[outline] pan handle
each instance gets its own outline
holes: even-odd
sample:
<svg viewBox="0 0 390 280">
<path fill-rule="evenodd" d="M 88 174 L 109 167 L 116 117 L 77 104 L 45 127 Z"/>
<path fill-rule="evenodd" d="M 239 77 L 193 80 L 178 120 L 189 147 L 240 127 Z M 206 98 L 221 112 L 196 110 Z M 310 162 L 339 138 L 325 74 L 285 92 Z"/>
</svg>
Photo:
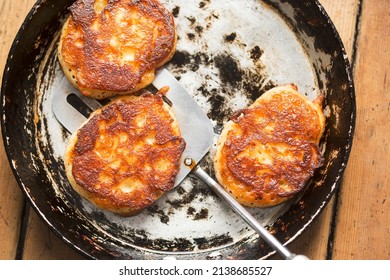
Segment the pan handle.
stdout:
<svg viewBox="0 0 390 280">
<path fill-rule="evenodd" d="M 231 208 L 245 220 L 260 236 L 264 240 L 274 249 L 282 256 L 287 260 L 308 260 L 307 256 L 300 255 L 296 255 L 292 253 L 285 247 L 267 230 L 239 203 L 219 184 L 202 169 L 198 166 L 195 166 L 192 171 L 193 175 L 194 174 L 212 188 L 214 192 L 227 202 Z"/>
</svg>

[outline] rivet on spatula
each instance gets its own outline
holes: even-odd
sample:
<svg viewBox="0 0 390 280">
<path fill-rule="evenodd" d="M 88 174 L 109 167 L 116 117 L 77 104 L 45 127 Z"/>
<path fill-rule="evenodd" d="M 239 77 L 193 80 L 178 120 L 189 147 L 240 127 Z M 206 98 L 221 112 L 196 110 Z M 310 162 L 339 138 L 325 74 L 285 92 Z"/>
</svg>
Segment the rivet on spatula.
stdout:
<svg viewBox="0 0 390 280">
<path fill-rule="evenodd" d="M 193 159 L 189 157 L 187 157 L 186 159 L 185 157 L 184 164 L 187 166 L 192 166 L 193 164 Z"/>
</svg>

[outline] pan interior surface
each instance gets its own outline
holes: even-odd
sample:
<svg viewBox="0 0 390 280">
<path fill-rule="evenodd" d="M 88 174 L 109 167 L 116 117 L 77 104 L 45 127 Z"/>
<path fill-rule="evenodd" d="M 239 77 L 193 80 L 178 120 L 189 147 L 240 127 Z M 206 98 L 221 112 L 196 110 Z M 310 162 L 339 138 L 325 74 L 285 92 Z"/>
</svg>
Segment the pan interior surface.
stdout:
<svg viewBox="0 0 390 280">
<path fill-rule="evenodd" d="M 57 47 L 60 29 L 68 14 L 66 7 L 73 1 L 38 1 L 20 31 L 12 49 L 4 77 L 2 90 L 3 112 L 2 124 L 4 141 L 11 164 L 19 183 L 37 212 L 64 241 L 88 257 L 99 259 L 160 259 L 168 256 L 180 259 L 204 259 L 209 258 L 250 259 L 266 257 L 272 250 L 260 240 L 256 233 L 204 184 L 198 179 L 190 175 L 178 186 L 140 214 L 132 217 L 121 217 L 99 209 L 77 195 L 67 181 L 63 164 L 63 155 L 70 135 L 56 120 L 51 109 L 51 96 L 64 75 L 57 60 Z M 265 226 L 269 226 L 282 242 L 290 242 L 314 219 L 330 199 L 340 179 L 348 157 L 353 130 L 354 106 L 352 86 L 341 43 L 330 21 L 316 3 L 297 4 L 292 1 L 214 1 L 167 1 L 162 2 L 174 15 L 178 33 L 178 42 L 176 54 L 166 67 L 182 84 L 202 108 L 213 122 L 216 141 L 222 127 L 232 113 L 249 105 L 264 92 L 275 86 L 290 83 L 296 84 L 301 92 L 313 100 L 320 94 L 325 96 L 324 109 L 328 123 L 321 147 L 326 161 L 302 194 L 294 200 L 279 206 L 263 209 L 250 209 L 251 213 Z M 200 163 L 209 174 L 213 174 L 212 161 L 215 145 Z M 21 77 L 15 77 L 16 71 L 21 71 Z M 329 43 L 329 35 L 336 39 Z M 319 27 L 322 35 L 314 32 Z M 27 39 L 23 34 L 31 34 Z"/>
</svg>

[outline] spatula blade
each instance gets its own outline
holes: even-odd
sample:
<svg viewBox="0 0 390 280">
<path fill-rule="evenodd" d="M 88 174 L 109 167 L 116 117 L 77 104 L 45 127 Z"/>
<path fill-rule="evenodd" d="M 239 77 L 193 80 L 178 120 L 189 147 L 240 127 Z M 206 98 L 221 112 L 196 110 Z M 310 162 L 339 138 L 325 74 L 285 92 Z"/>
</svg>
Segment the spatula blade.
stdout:
<svg viewBox="0 0 390 280">
<path fill-rule="evenodd" d="M 72 133 L 76 132 L 80 125 L 85 121 L 86 117 L 80 112 L 76 109 L 70 104 L 68 99 L 70 95 L 74 95 L 82 102 L 92 111 L 97 109 L 101 107 L 101 104 L 97 101 L 91 98 L 89 98 L 83 95 L 76 89 L 70 84 L 66 77 L 63 77 L 59 85 L 53 90 L 52 95 L 52 100 L 51 104 L 54 115 L 60 124 L 62 124 L 65 128 L 67 130 Z"/>
<path fill-rule="evenodd" d="M 67 130 L 72 133 L 76 131 L 85 120 L 84 116 L 72 106 L 68 103 L 67 99 L 70 94 L 76 92 L 76 89 L 69 83 L 65 77 L 61 81 L 58 87 L 53 90 L 52 95 L 52 99 L 51 104 L 54 115 L 60 124 Z"/>
<path fill-rule="evenodd" d="M 185 89 L 167 69 L 161 69 L 156 72 L 156 77 L 153 84 L 157 89 L 161 89 L 162 87 L 169 86 L 169 90 L 166 95 L 168 99 L 172 102 L 172 108 L 175 113 L 180 129 L 182 136 L 186 142 L 186 148 L 183 154 L 179 172 L 175 181 L 175 186 L 179 184 L 188 174 L 192 170 L 184 163 L 185 159 L 190 158 L 194 163 L 198 163 L 210 149 L 212 144 L 214 135 L 212 123 L 202 109 L 188 93 Z M 61 81 L 58 87 L 55 88 L 52 93 L 52 109 L 55 116 L 59 123 L 63 125 L 69 132 L 73 133 L 77 131 L 87 118 L 71 105 L 68 101 L 69 95 L 74 94 L 86 105 L 93 111 L 102 106 L 99 102 L 83 95 L 69 83 L 65 76 Z"/>
<path fill-rule="evenodd" d="M 214 136 L 213 126 L 210 120 L 202 109 L 181 84 L 167 69 L 159 69 L 156 74 L 156 77 L 153 84 L 157 89 L 159 89 L 165 86 L 169 86 L 169 90 L 166 95 L 172 103 L 172 108 L 175 113 L 182 135 L 186 142 L 186 148 L 183 154 L 179 173 L 176 178 L 176 184 L 179 184 L 188 174 L 191 171 L 188 165 L 184 164 L 184 160 L 190 158 L 195 163 L 199 163 L 199 162 L 211 148 Z"/>
</svg>

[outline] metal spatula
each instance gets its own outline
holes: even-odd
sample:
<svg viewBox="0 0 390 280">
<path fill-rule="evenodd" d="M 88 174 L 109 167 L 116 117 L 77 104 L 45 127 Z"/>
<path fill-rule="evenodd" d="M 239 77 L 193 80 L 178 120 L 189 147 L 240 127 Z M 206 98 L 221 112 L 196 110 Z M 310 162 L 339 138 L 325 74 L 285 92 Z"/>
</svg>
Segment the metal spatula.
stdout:
<svg viewBox="0 0 390 280">
<path fill-rule="evenodd" d="M 153 85 L 158 89 L 169 85 L 169 90 L 167 94 L 168 99 L 172 102 L 172 106 L 179 124 L 182 136 L 186 142 L 186 148 L 183 154 L 180 170 L 176 178 L 175 187 L 191 172 L 208 185 L 222 198 L 226 201 L 233 210 L 238 214 L 277 252 L 286 259 L 307 259 L 305 256 L 293 254 L 285 247 L 271 234 L 241 205 L 226 192 L 219 184 L 197 165 L 209 150 L 212 145 L 214 133 L 212 123 L 196 102 L 186 91 L 178 81 L 165 69 L 161 69 L 157 71 Z M 59 86 L 52 92 L 52 109 L 56 118 L 69 132 L 74 133 L 80 127 L 81 123 L 85 121 L 86 117 L 81 111 L 70 105 L 72 96 L 76 96 L 80 100 L 93 111 L 102 106 L 100 102 L 84 96 L 75 89 L 64 77 Z"/>
</svg>

